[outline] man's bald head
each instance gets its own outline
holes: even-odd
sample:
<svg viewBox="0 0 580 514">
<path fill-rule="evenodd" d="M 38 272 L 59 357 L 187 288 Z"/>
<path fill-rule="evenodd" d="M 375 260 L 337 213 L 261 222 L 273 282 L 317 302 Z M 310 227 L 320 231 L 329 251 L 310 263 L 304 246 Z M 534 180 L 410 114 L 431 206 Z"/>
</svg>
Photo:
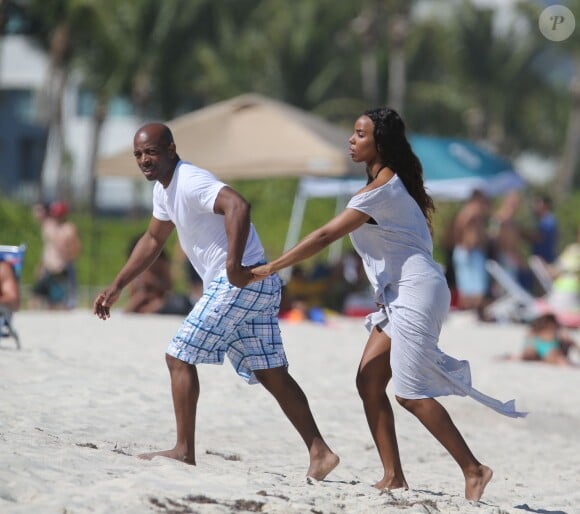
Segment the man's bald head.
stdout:
<svg viewBox="0 0 580 514">
<path fill-rule="evenodd" d="M 174 142 L 173 134 L 167 125 L 160 123 L 147 123 L 137 130 L 134 139 L 135 142 L 139 141 L 142 142 L 147 141 L 151 143 L 155 143 L 160 145 L 167 146 Z"/>
<path fill-rule="evenodd" d="M 172 133 L 168 127 L 161 123 L 149 123 L 142 126 L 135 134 L 133 144 L 136 161 L 147 180 L 151 181 L 156 180 L 162 183 L 165 188 L 170 182 L 177 164 L 180 159 L 177 153 Z"/>
</svg>

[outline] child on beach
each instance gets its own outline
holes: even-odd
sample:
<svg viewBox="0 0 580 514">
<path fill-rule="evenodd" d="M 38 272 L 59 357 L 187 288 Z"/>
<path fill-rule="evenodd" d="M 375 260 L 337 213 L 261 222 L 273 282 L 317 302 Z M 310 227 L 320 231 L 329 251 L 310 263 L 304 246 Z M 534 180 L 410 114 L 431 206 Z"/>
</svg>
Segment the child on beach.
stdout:
<svg viewBox="0 0 580 514">
<path fill-rule="evenodd" d="M 513 360 L 534 361 L 542 361 L 551 364 L 562 366 L 574 366 L 575 364 L 570 359 L 570 350 L 579 348 L 575 341 L 567 334 L 563 330 L 555 315 L 550 313 L 546 313 L 536 318 L 531 322 L 529 331 L 525 339 L 522 351 L 520 355 L 507 356 L 507 359 Z"/>
</svg>

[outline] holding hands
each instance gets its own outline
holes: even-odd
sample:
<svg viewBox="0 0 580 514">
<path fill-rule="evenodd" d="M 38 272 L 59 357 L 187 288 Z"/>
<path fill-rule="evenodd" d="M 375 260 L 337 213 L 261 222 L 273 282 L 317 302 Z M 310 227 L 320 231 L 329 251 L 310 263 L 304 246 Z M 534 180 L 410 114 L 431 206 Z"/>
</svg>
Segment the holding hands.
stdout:
<svg viewBox="0 0 580 514">
<path fill-rule="evenodd" d="M 270 263 L 265 264 L 261 265 L 255 267 L 250 270 L 253 277 L 251 283 L 259 281 L 264 279 L 270 275 L 274 272 Z"/>
</svg>

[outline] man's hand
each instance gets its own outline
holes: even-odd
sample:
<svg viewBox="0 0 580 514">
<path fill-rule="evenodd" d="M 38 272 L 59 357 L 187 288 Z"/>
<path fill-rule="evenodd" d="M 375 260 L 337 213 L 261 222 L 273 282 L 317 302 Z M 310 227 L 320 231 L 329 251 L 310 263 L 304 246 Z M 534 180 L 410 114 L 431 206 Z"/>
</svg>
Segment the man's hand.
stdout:
<svg viewBox="0 0 580 514">
<path fill-rule="evenodd" d="M 242 266 L 234 270 L 228 270 L 227 274 L 229 282 L 236 287 L 242 288 L 248 285 L 252 280 L 253 276 L 251 272 L 250 268 Z"/>
<path fill-rule="evenodd" d="M 106 289 L 98 294 L 94 302 L 93 310 L 94 314 L 101 319 L 104 320 L 108 319 L 110 316 L 110 307 L 118 300 L 120 296 L 121 290 L 114 286 L 110 286 Z"/>
</svg>

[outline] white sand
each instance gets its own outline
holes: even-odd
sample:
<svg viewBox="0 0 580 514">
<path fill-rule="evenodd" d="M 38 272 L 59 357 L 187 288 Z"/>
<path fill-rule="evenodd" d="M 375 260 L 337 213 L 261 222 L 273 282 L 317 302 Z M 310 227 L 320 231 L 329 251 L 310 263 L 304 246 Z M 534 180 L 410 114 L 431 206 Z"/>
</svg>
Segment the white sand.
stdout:
<svg viewBox="0 0 580 514">
<path fill-rule="evenodd" d="M 381 493 L 370 486 L 381 477 L 380 466 L 353 381 L 366 334 L 360 319 L 335 318 L 329 326 L 281 323 L 292 374 L 305 390 L 322 433 L 343 462 L 324 482 L 310 483 L 304 478 L 308 462 L 305 447 L 272 398 L 259 386 L 249 386 L 236 376 L 231 366 L 200 366 L 201 395 L 198 412 L 197 448 L 198 466 L 192 467 L 160 457 L 148 463 L 133 456 L 143 451 L 167 449 L 174 443 L 174 420 L 163 350 L 181 320 L 175 317 L 127 315 L 117 312 L 105 323 L 86 311 L 59 313 L 26 311 L 16 314 L 15 323 L 21 334 L 23 350 L 16 351 L 10 341 L 1 340 L 0 354 L 0 513 L 47 514 L 181 512 L 226 513 L 240 511 L 278 513 L 520 513 L 570 514 L 580 512 L 580 369 L 562 369 L 543 364 L 499 361 L 494 357 L 518 350 L 526 327 L 476 323 L 469 314 L 452 314 L 444 327 L 441 347 L 453 356 L 470 359 L 475 388 L 503 400 L 515 398 L 519 409 L 531 411 L 526 419 L 505 418 L 470 399 L 455 397 L 441 399 L 478 458 L 496 472 L 479 504 L 463 499 L 463 478 L 455 462 L 415 419 L 394 402 L 403 465 L 411 490 Z"/>
</svg>

